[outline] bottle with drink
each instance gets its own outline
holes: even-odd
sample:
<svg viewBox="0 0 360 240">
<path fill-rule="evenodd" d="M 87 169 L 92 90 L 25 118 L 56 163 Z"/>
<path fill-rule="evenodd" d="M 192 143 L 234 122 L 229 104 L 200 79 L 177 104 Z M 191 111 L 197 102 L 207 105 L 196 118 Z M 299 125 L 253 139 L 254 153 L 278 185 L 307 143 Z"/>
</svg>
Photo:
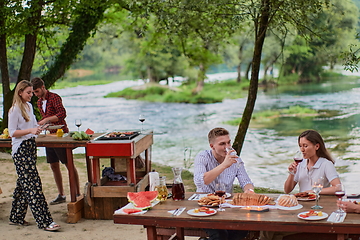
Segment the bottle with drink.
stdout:
<svg viewBox="0 0 360 240">
<path fill-rule="evenodd" d="M 166 185 L 166 178 L 164 175 L 163 177 L 159 177 L 159 180 L 157 186 L 156 185 L 155 189 L 158 193 L 157 200 L 162 201 L 160 202 L 166 201 L 168 195 L 168 191 Z"/>
<path fill-rule="evenodd" d="M 174 167 L 172 169 L 174 176 L 174 181 L 172 187 L 172 196 L 173 200 L 177 201 L 180 200 L 184 200 L 185 198 L 185 191 L 183 181 L 181 175 L 183 168 L 181 167 Z"/>
</svg>

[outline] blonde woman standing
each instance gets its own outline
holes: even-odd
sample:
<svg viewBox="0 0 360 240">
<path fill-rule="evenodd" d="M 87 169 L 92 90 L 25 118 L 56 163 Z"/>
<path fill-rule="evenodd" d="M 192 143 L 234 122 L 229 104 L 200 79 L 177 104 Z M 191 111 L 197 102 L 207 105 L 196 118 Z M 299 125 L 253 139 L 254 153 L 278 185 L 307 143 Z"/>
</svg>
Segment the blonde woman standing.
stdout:
<svg viewBox="0 0 360 240">
<path fill-rule="evenodd" d="M 54 231 L 60 229 L 60 226 L 54 222 L 49 211 L 48 206 L 43 193 L 41 181 L 36 166 L 37 152 L 35 138 L 43 129 L 38 126 L 34 115 L 32 106 L 30 102 L 33 95 L 33 88 L 31 83 L 26 80 L 21 80 L 16 87 L 13 99 L 13 104 L 9 111 L 9 134 L 12 138 L 12 156 L 18 177 L 14 191 L 13 196 L 12 208 L 10 214 L 9 220 L 11 225 L 20 225 L 25 226 L 30 224 L 24 220 L 29 206 L 37 224 L 38 228 L 48 231 Z"/>
</svg>

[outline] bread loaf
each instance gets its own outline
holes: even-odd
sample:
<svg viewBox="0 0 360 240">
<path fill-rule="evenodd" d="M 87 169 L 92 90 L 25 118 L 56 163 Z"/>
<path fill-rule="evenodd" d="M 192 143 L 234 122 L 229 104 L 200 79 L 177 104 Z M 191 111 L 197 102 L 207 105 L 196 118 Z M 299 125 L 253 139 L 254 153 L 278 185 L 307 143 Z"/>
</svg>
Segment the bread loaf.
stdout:
<svg viewBox="0 0 360 240">
<path fill-rule="evenodd" d="M 244 193 L 237 193 L 235 194 L 234 194 L 232 202 L 233 205 L 246 206 L 260 206 L 268 204 L 270 202 L 271 198 L 268 197 L 268 196 L 260 194 Z"/>
<path fill-rule="evenodd" d="M 295 196 L 296 195 L 283 195 L 279 197 L 278 201 L 278 205 L 285 207 L 290 207 L 297 206 L 298 204 L 298 202 Z"/>
</svg>

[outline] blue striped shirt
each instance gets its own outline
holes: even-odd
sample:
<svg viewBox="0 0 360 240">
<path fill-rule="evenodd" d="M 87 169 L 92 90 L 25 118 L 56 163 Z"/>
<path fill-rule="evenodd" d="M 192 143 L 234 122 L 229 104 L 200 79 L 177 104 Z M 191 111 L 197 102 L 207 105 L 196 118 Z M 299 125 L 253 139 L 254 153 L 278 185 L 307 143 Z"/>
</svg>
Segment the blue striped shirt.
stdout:
<svg viewBox="0 0 360 240">
<path fill-rule="evenodd" d="M 196 192 L 202 192 L 211 193 L 215 192 L 215 184 L 218 182 L 224 183 L 226 187 L 226 192 L 232 193 L 233 189 L 233 183 L 236 177 L 237 178 L 242 189 L 248 184 L 253 184 L 247 173 L 245 169 L 244 162 L 239 157 L 238 162 L 240 162 L 240 167 L 238 167 L 238 164 L 233 164 L 229 167 L 224 170 L 215 180 L 208 185 L 204 184 L 204 174 L 209 171 L 220 165 L 213 155 L 211 150 L 204 150 L 198 154 L 195 158 L 194 165 L 194 182 L 197 188 Z"/>
</svg>

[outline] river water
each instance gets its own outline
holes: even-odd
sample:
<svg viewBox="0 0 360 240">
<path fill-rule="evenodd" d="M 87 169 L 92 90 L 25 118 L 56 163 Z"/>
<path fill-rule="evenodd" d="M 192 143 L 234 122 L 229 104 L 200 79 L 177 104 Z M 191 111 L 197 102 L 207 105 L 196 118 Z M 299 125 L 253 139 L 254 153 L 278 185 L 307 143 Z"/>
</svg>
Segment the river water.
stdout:
<svg viewBox="0 0 360 240">
<path fill-rule="evenodd" d="M 282 190 L 284 181 L 287 177 L 287 166 L 293 161 L 292 157 L 297 148 L 297 135 L 305 129 L 317 129 L 323 136 L 327 146 L 334 157 L 341 179 L 345 184 L 347 193 L 360 193 L 360 189 L 355 183 L 360 180 L 360 139 L 360 78 L 350 82 L 331 81 L 319 84 L 281 88 L 264 92 L 260 89 L 256 104 L 255 111 L 270 109 L 286 108 L 293 105 L 307 106 L 319 110 L 323 109 L 337 111 L 337 115 L 320 118 L 304 118 L 284 117 L 268 128 L 249 128 L 241 155 L 249 175 L 256 186 Z M 209 148 L 207 136 L 208 131 L 215 127 L 224 127 L 229 130 L 233 140 L 237 131 L 237 127 L 226 125 L 225 121 L 241 116 L 246 102 L 246 98 L 232 100 L 228 99 L 220 103 L 204 104 L 160 103 L 145 102 L 120 98 L 103 98 L 108 93 L 122 90 L 127 87 L 144 84 L 140 81 L 121 81 L 99 86 L 78 86 L 74 88 L 59 89 L 54 91 L 61 95 L 68 114 L 67 120 L 70 130 L 77 130 L 73 121 L 78 118 L 82 119 L 81 131 L 90 128 L 96 132 L 104 132 L 119 130 L 141 129 L 141 124 L 138 120 L 139 114 L 144 114 L 146 118 L 144 125 L 144 129 L 154 129 L 154 144 L 152 148 L 152 161 L 170 166 L 184 166 L 192 172 L 192 163 L 195 156 L 199 151 Z M 226 73 L 209 75 L 209 81 L 235 78 L 236 73 Z M 84 149 L 77 149 L 73 152 L 84 152 Z"/>
</svg>

